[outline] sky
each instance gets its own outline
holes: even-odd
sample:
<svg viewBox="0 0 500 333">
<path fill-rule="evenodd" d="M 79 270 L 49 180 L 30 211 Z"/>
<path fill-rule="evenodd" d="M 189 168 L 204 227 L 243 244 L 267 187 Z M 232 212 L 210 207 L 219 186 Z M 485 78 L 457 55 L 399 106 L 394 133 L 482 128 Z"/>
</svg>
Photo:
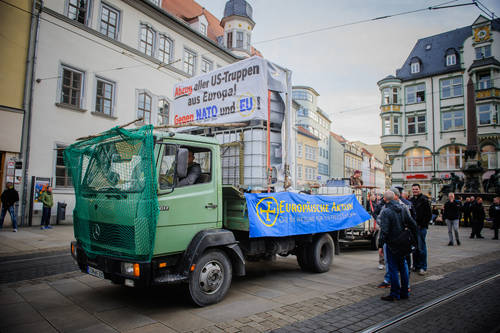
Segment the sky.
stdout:
<svg viewBox="0 0 500 333">
<path fill-rule="evenodd" d="M 332 121 L 331 130 L 352 141 L 358 140 L 370 144 L 380 144 L 381 126 L 379 111 L 381 96 L 376 82 L 388 75 L 395 75 L 396 70 L 402 66 L 418 39 L 471 25 L 482 12 L 475 6 L 466 6 L 437 10 L 430 10 L 321 31 L 284 39 L 272 40 L 276 38 L 389 15 L 426 8 L 445 3 L 449 5 L 470 3 L 471 0 L 450 1 L 442 0 L 318 0 L 314 1 L 296 0 L 246 0 L 253 7 L 253 19 L 256 23 L 252 36 L 252 45 L 263 53 L 265 58 L 291 70 L 293 85 L 306 85 L 314 88 L 319 94 L 318 106 L 329 114 Z M 195 0 L 221 20 L 226 0 Z M 500 16 L 500 0 L 480 0 L 489 9 Z"/>
</svg>

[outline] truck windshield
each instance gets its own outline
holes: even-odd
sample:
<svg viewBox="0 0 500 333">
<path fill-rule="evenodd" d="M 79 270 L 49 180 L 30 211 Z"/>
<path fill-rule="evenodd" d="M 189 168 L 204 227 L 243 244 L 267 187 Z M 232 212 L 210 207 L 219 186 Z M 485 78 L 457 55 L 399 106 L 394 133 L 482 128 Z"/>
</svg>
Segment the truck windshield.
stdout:
<svg viewBox="0 0 500 333">
<path fill-rule="evenodd" d="M 142 142 L 115 141 L 113 142 L 107 142 L 99 145 L 87 161 L 83 161 L 84 178 L 82 184 L 85 189 L 96 192 L 142 192 L 145 185 L 145 179 L 143 161 L 141 154 Z"/>
<path fill-rule="evenodd" d="M 167 190 L 173 188 L 175 181 L 175 165 L 177 146 L 170 144 L 165 144 L 164 153 L 162 156 L 160 168 L 159 179 L 159 184 L 160 190 Z"/>
</svg>

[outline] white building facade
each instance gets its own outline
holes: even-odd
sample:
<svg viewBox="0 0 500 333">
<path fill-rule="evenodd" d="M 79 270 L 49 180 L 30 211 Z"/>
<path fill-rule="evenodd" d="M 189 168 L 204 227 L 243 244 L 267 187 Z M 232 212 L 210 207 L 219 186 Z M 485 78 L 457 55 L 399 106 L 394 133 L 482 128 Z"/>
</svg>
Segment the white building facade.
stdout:
<svg viewBox="0 0 500 333">
<path fill-rule="evenodd" d="M 500 84 L 500 19 L 492 21 L 480 16 L 473 25 L 418 40 L 414 48 L 402 68 L 396 71 L 396 76 L 391 75 L 377 82 L 382 96 L 381 109 L 382 130 L 381 145 L 388 154 L 392 163 L 392 183 L 409 189 L 413 183 L 421 183 L 423 193 L 436 197 L 443 184 L 452 172 L 463 177 L 461 170 L 464 166 L 464 154 L 467 147 L 467 136 L 471 121 L 468 116 L 468 99 L 475 100 L 475 110 L 471 110 L 477 122 L 477 139 L 481 162 L 485 172 L 482 179 L 488 178 L 499 165 L 500 133 L 499 124 Z M 474 85 L 473 94 L 468 94 L 466 86 L 470 79 Z"/>
<path fill-rule="evenodd" d="M 71 214 L 74 202 L 73 187 L 65 168 L 61 149 L 74 142 L 77 138 L 104 131 L 111 128 L 141 118 L 145 120 L 132 126 L 147 124 L 159 125 L 168 123 L 169 109 L 173 99 L 173 85 L 190 77 L 236 61 L 241 59 L 208 38 L 203 30 L 203 17 L 194 25 L 186 24 L 161 8 L 161 1 L 108 0 L 66 1 L 46 0 L 41 11 L 35 73 L 36 80 L 33 96 L 34 107 L 31 120 L 28 179 L 34 176 L 51 178 L 54 189 L 54 202 L 67 202 L 67 212 Z M 207 61 L 212 67 L 206 67 Z"/>
</svg>

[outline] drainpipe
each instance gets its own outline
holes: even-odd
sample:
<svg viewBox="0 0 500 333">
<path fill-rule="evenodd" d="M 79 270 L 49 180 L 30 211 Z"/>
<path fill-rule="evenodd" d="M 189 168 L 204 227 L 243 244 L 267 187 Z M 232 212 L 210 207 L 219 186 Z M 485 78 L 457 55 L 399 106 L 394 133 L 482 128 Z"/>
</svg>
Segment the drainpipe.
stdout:
<svg viewBox="0 0 500 333">
<path fill-rule="evenodd" d="M 30 146 L 31 128 L 33 104 L 33 96 L 35 76 L 35 70 L 37 49 L 40 21 L 40 16 L 43 6 L 43 0 L 33 0 L 31 13 L 32 17 L 30 36 L 30 43 L 28 53 L 27 65 L 26 84 L 29 80 L 29 91 L 25 91 L 29 95 L 27 109 L 27 117 L 25 117 L 25 126 L 26 132 L 23 136 L 23 140 L 25 144 L 25 150 L 23 154 L 24 163 L 23 164 L 24 169 L 23 178 L 22 200 L 21 209 L 21 225 L 25 225 L 26 212 L 28 193 L 28 172 L 29 168 Z M 35 18 L 34 15 L 38 1 L 40 5 Z M 36 24 L 35 28 L 33 29 L 34 24 Z"/>
</svg>

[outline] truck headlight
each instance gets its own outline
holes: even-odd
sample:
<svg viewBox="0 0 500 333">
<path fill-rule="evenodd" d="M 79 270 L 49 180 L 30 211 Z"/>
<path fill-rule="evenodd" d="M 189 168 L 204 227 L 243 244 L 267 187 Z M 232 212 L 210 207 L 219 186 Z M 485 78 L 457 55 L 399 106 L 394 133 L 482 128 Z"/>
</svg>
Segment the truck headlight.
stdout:
<svg viewBox="0 0 500 333">
<path fill-rule="evenodd" d="M 140 276 L 140 267 L 138 263 L 132 263 L 122 262 L 121 265 L 121 270 L 122 274 L 127 275 L 138 277 Z"/>
</svg>

